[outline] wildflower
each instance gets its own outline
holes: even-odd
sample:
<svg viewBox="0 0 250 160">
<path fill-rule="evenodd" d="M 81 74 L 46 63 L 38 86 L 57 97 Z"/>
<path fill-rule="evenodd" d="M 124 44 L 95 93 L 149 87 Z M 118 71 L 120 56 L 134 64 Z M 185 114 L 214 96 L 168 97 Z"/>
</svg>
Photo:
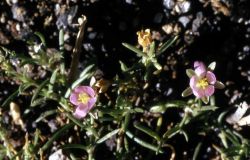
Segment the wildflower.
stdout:
<svg viewBox="0 0 250 160">
<path fill-rule="evenodd" d="M 81 119 L 79 118 L 84 118 L 87 114 L 93 107 L 96 101 L 96 96 L 95 92 L 91 87 L 87 86 L 77 86 L 72 92 L 70 96 L 70 102 L 76 106 L 76 111 L 75 109 L 74 115 L 75 117 Z"/>
<path fill-rule="evenodd" d="M 143 52 L 147 52 L 147 51 L 149 47 L 152 42 L 152 36 L 150 30 L 151 29 L 147 29 L 144 31 L 142 30 L 137 32 L 138 37 L 138 41 L 139 45 L 141 45 L 143 48 Z"/>
<path fill-rule="evenodd" d="M 222 89 L 224 88 L 224 84 L 218 81 L 217 81 L 216 77 L 212 71 L 214 70 L 216 63 L 214 62 L 210 64 L 208 68 L 207 69 L 203 62 L 197 61 L 195 63 L 194 61 L 194 66 L 195 70 L 189 69 L 187 70 L 187 74 L 190 78 L 190 84 L 189 82 L 190 87 L 185 90 L 182 94 L 183 97 L 187 96 L 193 93 L 197 98 L 202 99 L 202 100 L 204 103 L 208 103 L 209 99 L 209 97 L 213 95 L 215 90 L 215 88 Z"/>
</svg>

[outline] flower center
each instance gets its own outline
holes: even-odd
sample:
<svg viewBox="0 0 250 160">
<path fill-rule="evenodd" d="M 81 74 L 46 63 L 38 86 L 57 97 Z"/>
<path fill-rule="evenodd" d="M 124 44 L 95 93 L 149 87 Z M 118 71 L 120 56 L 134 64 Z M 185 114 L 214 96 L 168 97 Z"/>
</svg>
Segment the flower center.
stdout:
<svg viewBox="0 0 250 160">
<path fill-rule="evenodd" d="M 78 96 L 78 102 L 85 104 L 89 101 L 90 98 L 88 94 L 84 93 L 80 93 Z"/>
<path fill-rule="evenodd" d="M 209 84 L 207 80 L 207 78 L 203 78 L 201 79 L 200 79 L 196 85 L 199 89 L 200 88 L 205 89 Z"/>
</svg>

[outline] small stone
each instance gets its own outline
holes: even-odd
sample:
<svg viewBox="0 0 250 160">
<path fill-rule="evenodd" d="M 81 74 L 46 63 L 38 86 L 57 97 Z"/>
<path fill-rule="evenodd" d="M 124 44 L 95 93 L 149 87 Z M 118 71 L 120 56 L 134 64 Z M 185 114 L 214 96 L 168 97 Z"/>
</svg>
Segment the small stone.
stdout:
<svg viewBox="0 0 250 160">
<path fill-rule="evenodd" d="M 25 19 L 25 17 L 27 13 L 26 9 L 23 7 L 17 6 L 19 5 L 14 4 L 13 6 L 12 4 L 11 12 L 12 10 L 13 19 L 15 19 L 21 22 L 23 22 Z"/>
<path fill-rule="evenodd" d="M 49 160 L 69 160 L 69 158 L 65 155 L 64 154 L 62 150 L 63 149 L 60 149 L 58 150 L 49 156 Z"/>
<path fill-rule="evenodd" d="M 6 23 L 6 19 L 7 17 L 6 13 L 2 13 L 4 14 L 1 14 L 0 19 L 1 24 L 2 23 Z"/>
<path fill-rule="evenodd" d="M 196 18 L 193 20 L 192 29 L 193 32 L 198 32 L 198 30 L 203 22 L 203 16 L 202 12 L 198 12 L 196 15 Z"/>
<path fill-rule="evenodd" d="M 176 6 L 176 12 L 181 14 L 182 13 L 187 13 L 190 9 L 191 3 L 188 1 L 182 1 L 184 2 L 179 2 Z"/>
<path fill-rule="evenodd" d="M 168 9 L 173 9 L 175 5 L 175 2 L 172 0 L 164 0 L 163 3 L 164 6 Z"/>
<path fill-rule="evenodd" d="M 249 46 L 244 46 L 243 49 L 244 52 L 249 52 L 250 49 Z"/>
<path fill-rule="evenodd" d="M 125 2 L 129 4 L 132 4 L 133 1 L 131 0 L 126 0 Z"/>
<path fill-rule="evenodd" d="M 183 16 L 178 19 L 178 20 L 185 28 L 187 25 L 190 21 L 190 20 L 187 16 Z"/>
<path fill-rule="evenodd" d="M 91 32 L 90 34 L 89 32 L 88 38 L 91 39 L 95 39 L 95 38 L 97 34 L 97 32 Z"/>
</svg>

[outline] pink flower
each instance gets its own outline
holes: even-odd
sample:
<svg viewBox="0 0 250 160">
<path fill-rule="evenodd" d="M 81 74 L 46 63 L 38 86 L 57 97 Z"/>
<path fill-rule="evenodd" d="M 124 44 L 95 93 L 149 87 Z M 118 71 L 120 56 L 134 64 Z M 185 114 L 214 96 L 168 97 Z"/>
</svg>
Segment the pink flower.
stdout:
<svg viewBox="0 0 250 160">
<path fill-rule="evenodd" d="M 74 113 L 74 116 L 79 119 L 84 118 L 87 114 L 93 107 L 97 99 L 96 100 L 96 95 L 94 90 L 91 87 L 87 86 L 77 86 L 72 92 L 70 96 L 70 102 L 76 106 L 76 109 Z"/>
<path fill-rule="evenodd" d="M 195 75 L 192 76 L 189 83 L 193 93 L 197 98 L 209 97 L 209 96 L 213 95 L 215 89 L 214 85 L 216 81 L 216 79 L 215 75 L 211 71 L 207 71 L 207 70 L 203 62 L 199 62 L 197 60 L 194 64 L 195 71 Z"/>
<path fill-rule="evenodd" d="M 212 71 L 214 70 L 216 63 L 214 62 L 209 65 L 208 68 L 204 65 L 204 63 L 199 61 L 195 61 L 194 64 L 194 69 L 196 70 L 188 69 L 186 70 L 187 74 L 190 78 L 190 84 L 189 82 L 190 87 L 183 91 L 182 96 L 187 96 L 193 93 L 196 97 L 202 99 L 204 103 L 208 103 L 209 99 L 209 97 L 213 95 L 215 90 L 215 88 L 222 89 L 224 88 L 224 84 L 216 79 L 216 77 Z"/>
</svg>

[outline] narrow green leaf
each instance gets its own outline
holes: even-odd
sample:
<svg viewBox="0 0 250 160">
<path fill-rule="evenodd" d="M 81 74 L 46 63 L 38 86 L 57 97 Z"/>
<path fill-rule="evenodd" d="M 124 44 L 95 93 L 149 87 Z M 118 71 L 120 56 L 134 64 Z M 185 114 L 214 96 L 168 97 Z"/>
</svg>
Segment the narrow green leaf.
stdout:
<svg viewBox="0 0 250 160">
<path fill-rule="evenodd" d="M 41 134 L 41 131 L 38 129 L 36 129 L 34 138 L 33 142 L 34 146 L 38 145 L 38 141 Z"/>
<path fill-rule="evenodd" d="M 98 140 L 97 141 L 96 143 L 100 144 L 101 143 L 105 141 L 118 133 L 120 129 L 116 129 L 112 131 L 104 136 Z"/>
<path fill-rule="evenodd" d="M 52 115 L 56 113 L 57 113 L 57 109 L 52 109 L 54 110 L 49 110 L 42 113 L 35 121 L 37 124 L 39 122 L 48 116 Z"/>
<path fill-rule="evenodd" d="M 93 68 L 95 65 L 96 64 L 92 64 L 88 66 L 80 73 L 80 77 L 86 76 Z"/>
<path fill-rule="evenodd" d="M 79 149 L 87 151 L 88 146 L 87 148 L 86 146 L 79 144 L 68 144 L 64 145 L 60 148 L 63 149 Z"/>
<path fill-rule="evenodd" d="M 220 137 L 221 141 L 225 148 L 228 148 L 228 145 L 225 133 L 222 129 L 221 133 L 218 134 L 218 137 Z"/>
<path fill-rule="evenodd" d="M 56 81 L 58 71 L 58 67 L 52 74 L 50 79 L 50 83 L 48 87 L 48 92 L 51 93 L 53 92 L 53 88 Z"/>
<path fill-rule="evenodd" d="M 41 148 L 42 151 L 46 151 L 52 144 L 52 143 L 65 133 L 65 132 L 74 126 L 74 123 L 70 123 L 65 125 L 61 128 L 54 134 L 52 136 Z"/>
<path fill-rule="evenodd" d="M 124 136 L 124 145 L 126 152 L 129 152 L 129 144 L 126 136 Z"/>
<path fill-rule="evenodd" d="M 225 87 L 225 86 L 222 82 L 218 81 L 216 81 L 215 85 L 214 83 L 215 88 L 220 89 L 224 89 Z"/>
<path fill-rule="evenodd" d="M 38 96 L 43 88 L 46 86 L 49 81 L 49 79 L 48 79 L 43 82 L 41 84 L 36 90 L 34 94 L 31 99 L 31 107 L 32 105 L 33 104 L 35 100 Z"/>
<path fill-rule="evenodd" d="M 27 89 L 33 85 L 29 83 L 23 83 L 25 84 L 21 84 L 18 89 L 19 91 L 19 96 L 21 94 Z"/>
<path fill-rule="evenodd" d="M 134 136 L 131 132 L 127 130 L 126 133 L 126 135 L 140 145 L 151 150 L 155 152 L 157 152 L 158 147 L 142 140 L 139 138 Z M 159 153 L 163 153 L 163 152 L 160 148 Z"/>
<path fill-rule="evenodd" d="M 214 111 L 219 108 L 217 106 L 213 106 L 207 105 L 208 106 L 203 106 L 200 108 L 195 108 L 192 110 L 200 112 L 203 111 L 210 111 L 210 110 Z"/>
<path fill-rule="evenodd" d="M 230 131 L 232 130 L 226 130 L 226 132 L 224 132 L 226 137 L 228 138 L 226 139 L 228 139 L 235 145 L 241 145 L 240 141 L 239 140 L 233 132 Z"/>
<path fill-rule="evenodd" d="M 137 54 L 138 57 L 148 57 L 146 53 L 143 52 L 139 49 L 127 43 L 122 43 L 122 45 L 129 49 Z"/>
<path fill-rule="evenodd" d="M 158 141 L 160 141 L 160 136 L 155 132 L 149 128 L 144 126 L 138 122 L 136 122 L 135 124 L 134 122 L 134 127 L 143 132 L 147 134 L 152 137 Z"/>
<path fill-rule="evenodd" d="M 6 105 L 10 103 L 10 101 L 14 99 L 18 94 L 19 93 L 19 89 L 18 89 L 10 95 L 3 103 L 1 106 L 5 107 Z"/>
<path fill-rule="evenodd" d="M 204 96 L 206 97 L 203 97 L 200 99 L 204 102 L 202 103 L 208 104 L 209 100 L 209 96 Z"/>
<path fill-rule="evenodd" d="M 51 76 L 50 80 L 50 84 L 53 84 L 51 85 L 55 84 L 56 79 L 57 77 L 58 69 L 59 68 L 55 69 Z"/>
<path fill-rule="evenodd" d="M 124 131 L 124 133 L 127 129 L 130 122 L 131 116 L 130 112 L 129 114 L 128 112 L 125 117 L 125 119 L 123 123 L 122 124 L 122 131 Z"/>
<path fill-rule="evenodd" d="M 159 55 L 168 49 L 178 38 L 178 36 L 174 36 L 176 37 L 171 38 L 166 42 L 162 45 L 161 46 L 156 54 L 157 55 Z"/>
<path fill-rule="evenodd" d="M 186 69 L 186 73 L 189 78 L 191 78 L 195 75 L 196 75 L 195 71 L 191 69 Z"/>
<path fill-rule="evenodd" d="M 125 72 L 129 69 L 128 68 L 126 65 L 127 64 L 125 64 L 121 61 L 119 61 L 121 68 L 122 71 Z"/>
<path fill-rule="evenodd" d="M 44 36 L 39 32 L 35 32 L 34 34 L 38 36 L 40 39 L 43 45 L 46 47 L 46 42 Z"/>
<path fill-rule="evenodd" d="M 223 149 L 222 149 L 216 145 L 212 144 L 213 148 L 221 154 L 225 155 L 224 154 L 224 153 Z"/>
<path fill-rule="evenodd" d="M 169 101 L 165 103 L 160 103 L 162 104 L 155 105 L 150 108 L 150 112 L 157 113 L 163 113 L 169 108 L 184 108 L 182 107 L 186 106 L 186 102 L 177 100 L 173 101 Z"/>
<path fill-rule="evenodd" d="M 150 45 L 150 50 L 149 48 L 148 56 L 152 58 L 153 57 L 155 57 L 155 42 L 153 41 Z"/>
<path fill-rule="evenodd" d="M 202 145 L 202 142 L 199 142 L 195 149 L 192 160 L 197 160 L 198 156 L 199 153 Z"/>
<path fill-rule="evenodd" d="M 162 70 L 162 66 L 157 62 L 153 62 L 154 67 L 158 70 Z"/>
<path fill-rule="evenodd" d="M 217 119 L 218 123 L 221 124 L 223 123 L 224 118 L 230 110 L 225 110 L 227 111 L 221 112 L 221 113 Z"/>
<path fill-rule="evenodd" d="M 186 97 L 192 94 L 193 93 L 191 88 L 189 87 L 185 89 L 182 93 L 182 97 Z"/>
<path fill-rule="evenodd" d="M 209 64 L 208 69 L 212 71 L 214 70 L 216 66 L 216 62 L 213 62 Z"/>
<path fill-rule="evenodd" d="M 187 132 L 183 130 L 182 129 L 180 133 L 184 135 L 182 136 L 184 136 L 187 143 L 189 140 L 189 138 Z"/>
<path fill-rule="evenodd" d="M 59 48 L 61 53 L 65 52 L 64 51 L 64 30 L 62 29 L 60 29 L 59 34 Z"/>
<path fill-rule="evenodd" d="M 137 108 L 139 107 L 135 108 L 133 110 L 132 109 L 133 113 L 143 113 L 145 111 L 141 108 Z M 132 113 L 131 111 L 130 113 Z"/>
<path fill-rule="evenodd" d="M 36 98 L 35 101 L 34 99 L 30 105 L 32 107 L 39 106 L 37 105 L 45 104 L 46 99 L 48 99 L 46 97 L 42 97 L 40 98 Z"/>
<path fill-rule="evenodd" d="M 170 129 L 164 133 L 163 138 L 165 140 L 169 139 L 170 138 L 179 132 L 181 128 L 179 127 L 181 126 L 177 125 L 176 126 Z"/>
</svg>

